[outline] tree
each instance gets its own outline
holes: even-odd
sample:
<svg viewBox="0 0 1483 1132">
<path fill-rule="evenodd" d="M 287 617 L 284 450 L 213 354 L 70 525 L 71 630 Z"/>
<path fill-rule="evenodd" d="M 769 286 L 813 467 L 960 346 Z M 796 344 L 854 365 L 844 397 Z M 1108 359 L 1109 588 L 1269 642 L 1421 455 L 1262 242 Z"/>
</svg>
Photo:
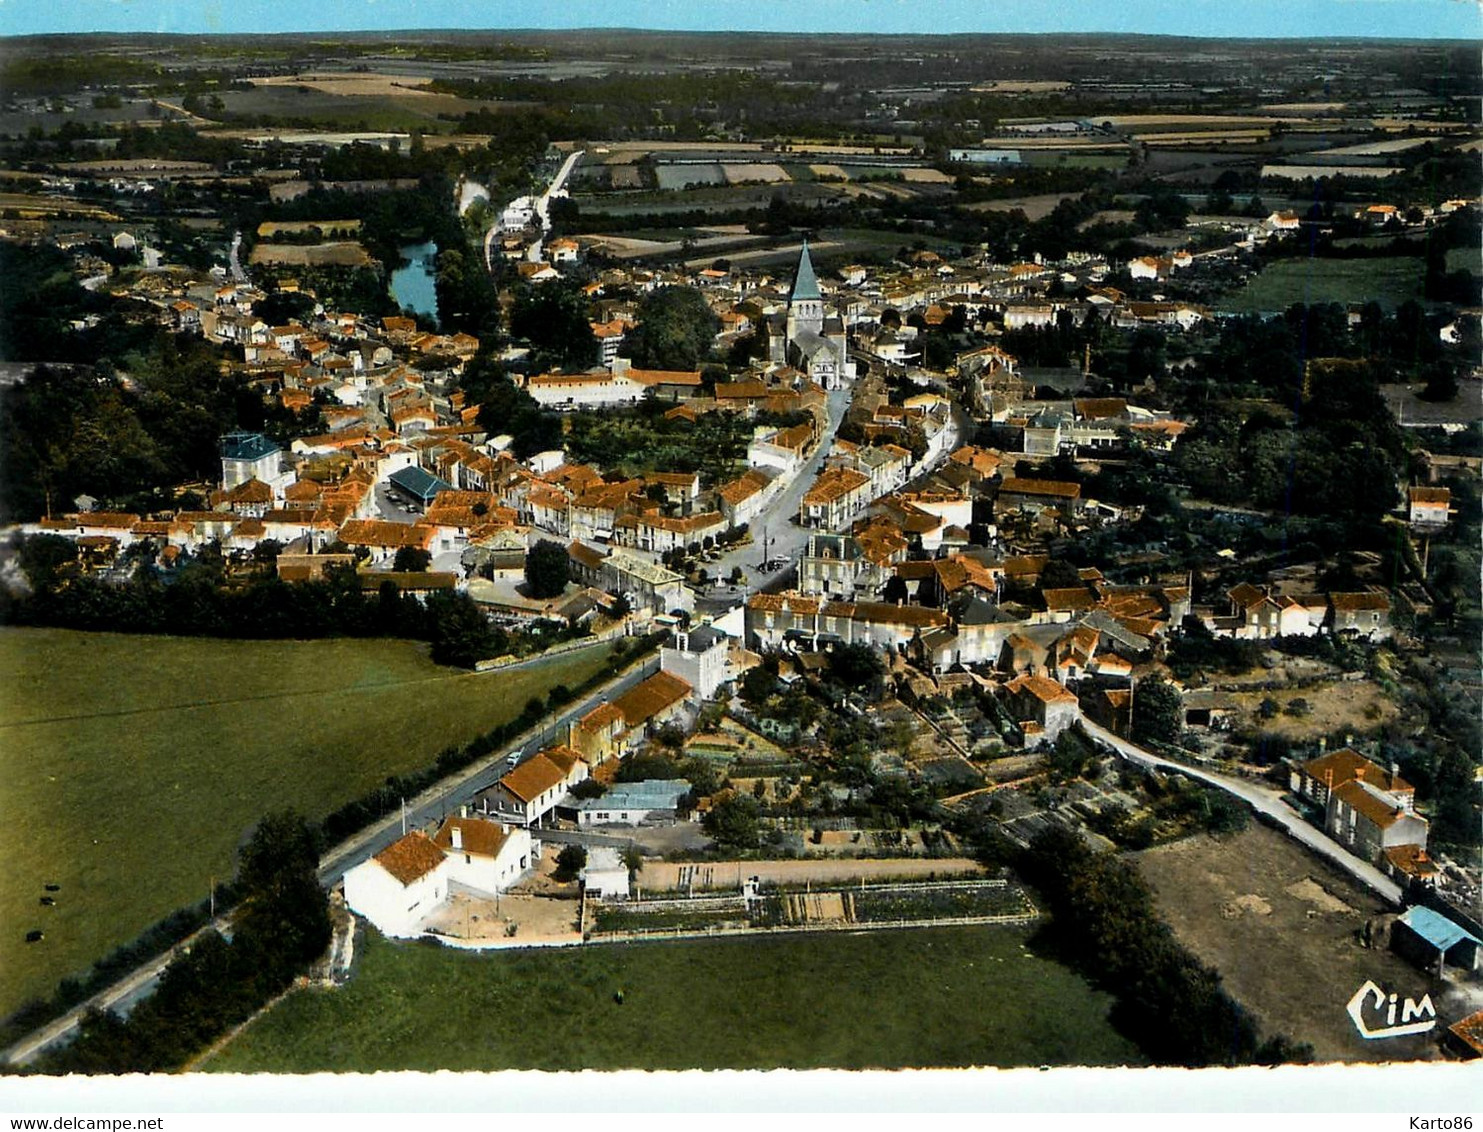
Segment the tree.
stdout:
<svg viewBox="0 0 1483 1132">
<path fill-rule="evenodd" d="M 586 865 L 588 857 L 586 848 L 580 845 L 571 844 L 562 848 L 556 858 L 556 868 L 553 874 L 556 880 L 567 881 L 575 879 Z"/>
<path fill-rule="evenodd" d="M 566 550 L 557 542 L 542 539 L 527 554 L 525 566 L 525 577 L 530 596 L 541 599 L 559 596 L 564 590 L 569 580 L 569 562 Z"/>
<path fill-rule="evenodd" d="M 597 363 L 600 351 L 589 320 L 587 300 L 576 284 L 565 281 L 553 281 L 529 286 L 517 296 L 511 313 L 510 328 L 512 333 L 530 341 L 538 355 L 536 362 L 542 368 L 559 366 L 567 370 L 578 370 Z"/>
<path fill-rule="evenodd" d="M 399 572 L 425 572 L 431 562 L 431 555 L 429 551 L 418 547 L 408 546 L 398 548 L 393 561 L 393 569 Z"/>
<path fill-rule="evenodd" d="M 1139 682 L 1135 688 L 1132 713 L 1132 734 L 1135 741 L 1175 742 L 1183 730 L 1183 702 L 1179 690 L 1171 683 L 1160 676 L 1150 676 Z"/>
<path fill-rule="evenodd" d="M 754 707 L 761 706 L 777 686 L 777 673 L 764 664 L 751 668 L 744 674 L 740 683 L 740 696 L 744 702 Z"/>
<path fill-rule="evenodd" d="M 284 969 L 293 969 L 321 954 L 329 942 L 331 931 L 327 896 L 318 879 L 320 841 L 317 830 L 294 811 L 269 814 L 256 829 L 240 853 L 237 882 L 244 899 L 234 938 L 234 946 L 255 947 L 276 956 Z"/>
<path fill-rule="evenodd" d="M 719 845 L 740 849 L 756 848 L 760 842 L 759 808 L 756 799 L 745 795 L 731 794 L 715 804 L 703 818 L 702 829 Z"/>
<path fill-rule="evenodd" d="M 429 596 L 425 608 L 431 622 L 431 656 L 435 663 L 472 668 L 477 661 L 500 654 L 506 641 L 503 632 L 492 629 L 486 616 L 467 594 L 440 590 Z"/>
<path fill-rule="evenodd" d="M 1078 567 L 1063 559 L 1053 559 L 1047 562 L 1041 573 L 1040 584 L 1042 589 L 1066 589 L 1084 586 Z"/>
<path fill-rule="evenodd" d="M 697 370 L 710 353 L 720 322 L 699 290 L 691 287 L 665 287 L 646 296 L 639 306 L 637 327 L 624 339 L 636 367 L 664 370 Z"/>
<path fill-rule="evenodd" d="M 643 870 L 644 858 L 643 851 L 638 845 L 631 843 L 621 851 L 620 856 L 625 866 L 631 874 L 636 874 Z"/>
<path fill-rule="evenodd" d="M 868 690 L 883 674 L 886 668 L 879 654 L 868 645 L 861 643 L 838 646 L 830 655 L 830 670 L 833 677 L 849 689 Z"/>
</svg>

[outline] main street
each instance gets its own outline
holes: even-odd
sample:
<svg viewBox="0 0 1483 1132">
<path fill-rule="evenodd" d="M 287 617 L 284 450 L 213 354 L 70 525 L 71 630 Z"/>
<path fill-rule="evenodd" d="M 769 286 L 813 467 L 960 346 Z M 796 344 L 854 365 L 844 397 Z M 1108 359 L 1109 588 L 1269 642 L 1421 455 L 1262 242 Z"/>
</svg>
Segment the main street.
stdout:
<svg viewBox="0 0 1483 1132">
<path fill-rule="evenodd" d="M 797 564 L 810 534 L 818 533 L 795 522 L 803 495 L 812 485 L 851 402 L 852 389 L 846 388 L 829 393 L 826 428 L 812 456 L 760 516 L 748 524 L 753 541 L 743 548 L 730 550 L 706 569 L 720 582 L 707 593 L 701 592 L 696 606 L 704 612 L 719 613 L 739 602 L 743 590 L 731 590 L 724 582 L 738 565 L 749 577 L 744 592 L 760 590 L 775 591 L 788 579 L 796 579 Z M 972 418 L 955 403 L 938 450 L 914 471 L 913 482 L 920 481 L 941 465 L 972 429 Z M 768 560 L 782 560 L 783 565 L 776 571 L 764 570 L 762 563 Z"/>
<path fill-rule="evenodd" d="M 441 820 L 497 781 L 508 769 L 531 757 L 547 745 L 563 741 L 567 726 L 606 700 L 619 696 L 659 669 L 659 659 L 656 654 L 638 662 L 602 686 L 559 710 L 512 742 L 473 765 L 443 779 L 419 795 L 406 801 L 406 828 L 410 830 Z M 70 1038 L 87 1012 L 94 1010 L 126 1013 L 138 1002 L 152 993 L 161 974 L 173 959 L 210 929 L 230 934 L 231 915 L 219 916 L 209 925 L 16 1043 L 2 1055 L 4 1063 L 22 1065 Z M 321 858 L 319 876 L 326 889 L 338 885 L 346 872 L 401 837 L 403 815 L 399 810 L 331 849 Z M 493 696 L 502 670 L 486 673 L 470 673 L 467 679 L 488 681 Z M 555 657 L 530 661 L 530 667 L 553 662 Z"/>
<path fill-rule="evenodd" d="M 811 532 L 795 523 L 802 497 L 812 484 L 829 450 L 851 402 L 851 389 L 845 388 L 828 393 L 826 423 L 814 452 L 767 508 L 748 524 L 752 540 L 749 545 L 728 551 L 715 563 L 706 568 L 715 576 L 725 580 L 735 567 L 741 567 L 748 576 L 750 588 L 760 588 L 780 573 L 789 569 L 800 555 Z M 719 601 L 723 608 L 736 603 L 736 598 L 721 591 L 706 603 L 712 605 Z M 764 558 L 785 560 L 782 571 L 765 571 L 762 565 Z"/>
</svg>

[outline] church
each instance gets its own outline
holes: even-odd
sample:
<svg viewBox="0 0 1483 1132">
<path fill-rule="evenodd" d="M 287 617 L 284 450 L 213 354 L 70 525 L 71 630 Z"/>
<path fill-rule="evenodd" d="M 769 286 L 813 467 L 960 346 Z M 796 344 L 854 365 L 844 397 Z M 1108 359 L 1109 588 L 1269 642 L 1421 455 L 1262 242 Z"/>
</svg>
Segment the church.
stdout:
<svg viewBox="0 0 1483 1132">
<path fill-rule="evenodd" d="M 837 315 L 826 315 L 825 306 L 805 240 L 803 244 L 798 267 L 785 315 L 772 315 L 768 324 L 769 360 L 773 364 L 794 366 L 829 391 L 842 388 L 845 381 L 856 377 L 855 364 L 849 360 L 845 327 Z"/>
</svg>

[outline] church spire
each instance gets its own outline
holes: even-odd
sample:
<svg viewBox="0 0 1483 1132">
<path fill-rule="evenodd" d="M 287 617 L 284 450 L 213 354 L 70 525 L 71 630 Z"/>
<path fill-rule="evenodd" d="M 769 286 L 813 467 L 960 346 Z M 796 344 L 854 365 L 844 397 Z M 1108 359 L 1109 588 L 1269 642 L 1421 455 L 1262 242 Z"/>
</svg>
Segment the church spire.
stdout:
<svg viewBox="0 0 1483 1132">
<path fill-rule="evenodd" d="M 806 237 L 802 244 L 801 254 L 790 301 L 795 302 L 802 300 L 821 301 L 822 297 L 809 253 Z"/>
</svg>

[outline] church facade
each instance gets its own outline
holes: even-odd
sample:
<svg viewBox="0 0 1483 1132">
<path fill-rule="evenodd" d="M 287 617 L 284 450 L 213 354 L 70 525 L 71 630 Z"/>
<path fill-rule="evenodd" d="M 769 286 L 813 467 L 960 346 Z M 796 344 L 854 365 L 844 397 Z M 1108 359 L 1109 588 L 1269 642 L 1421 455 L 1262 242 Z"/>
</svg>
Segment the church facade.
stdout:
<svg viewBox="0 0 1483 1132">
<path fill-rule="evenodd" d="M 849 359 L 845 327 L 841 318 L 827 313 L 805 239 L 803 244 L 794 283 L 785 314 L 771 316 L 768 328 L 770 362 L 779 365 L 792 365 L 829 391 L 838 389 L 856 376 L 856 365 Z"/>
</svg>

